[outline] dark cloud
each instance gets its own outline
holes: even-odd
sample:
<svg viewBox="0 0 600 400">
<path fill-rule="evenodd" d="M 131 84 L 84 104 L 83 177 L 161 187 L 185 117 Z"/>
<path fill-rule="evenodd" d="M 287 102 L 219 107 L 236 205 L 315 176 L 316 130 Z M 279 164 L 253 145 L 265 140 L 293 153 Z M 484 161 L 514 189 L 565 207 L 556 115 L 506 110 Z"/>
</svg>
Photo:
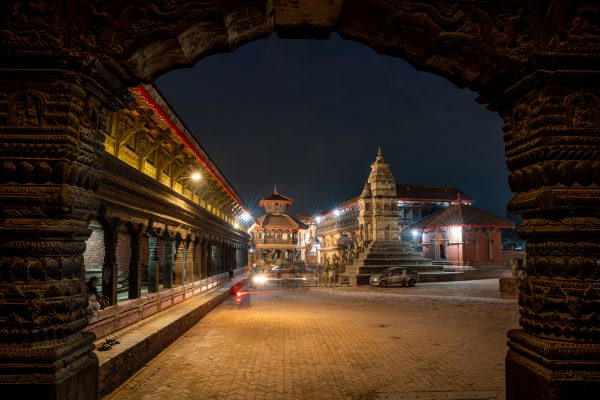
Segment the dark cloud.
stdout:
<svg viewBox="0 0 600 400">
<path fill-rule="evenodd" d="M 385 159 L 390 162 L 397 181 L 407 183 L 457 186 L 476 199 L 476 205 L 504 216 L 509 197 L 500 118 L 475 101 L 476 93 L 458 89 L 441 77 L 417 71 L 400 59 L 378 55 L 364 45 L 334 37 L 328 41 L 282 40 L 273 36 L 244 46 L 233 53 L 213 56 L 201 61 L 192 69 L 179 69 L 160 78 L 157 85 L 249 206 L 278 185 L 281 192 L 295 199 L 294 212 L 330 207 L 360 193 L 378 146 L 382 146 Z"/>
</svg>

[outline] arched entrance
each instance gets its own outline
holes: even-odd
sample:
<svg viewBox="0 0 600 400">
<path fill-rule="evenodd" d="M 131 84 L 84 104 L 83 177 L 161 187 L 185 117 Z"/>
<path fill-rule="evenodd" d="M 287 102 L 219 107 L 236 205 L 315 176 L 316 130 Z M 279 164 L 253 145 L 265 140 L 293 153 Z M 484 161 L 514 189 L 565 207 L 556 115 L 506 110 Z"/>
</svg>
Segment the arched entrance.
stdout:
<svg viewBox="0 0 600 400">
<path fill-rule="evenodd" d="M 600 331 L 599 275 L 600 239 L 600 175 L 599 146 L 600 117 L 599 6 L 595 0 L 561 0 L 533 3 L 452 1 L 419 3 L 411 1 L 353 0 L 250 1 L 198 3 L 175 1 L 148 4 L 110 1 L 100 3 L 58 2 L 42 7 L 42 3 L 1 6 L 0 134 L 3 138 L 0 150 L 0 233 L 1 303 L 3 314 L 16 316 L 0 320 L 0 366 L 2 383 L 23 382 L 31 384 L 8 390 L 43 398 L 95 398 L 97 363 L 91 349 L 92 335 L 82 332 L 87 322 L 82 284 L 84 242 L 90 234 L 88 219 L 98 209 L 94 192 L 101 182 L 96 168 L 101 159 L 105 114 L 124 105 L 124 88 L 152 80 L 166 71 L 192 64 L 213 53 L 230 50 L 274 32 L 288 38 L 325 38 L 335 30 L 344 38 L 362 42 L 378 52 L 405 59 L 418 69 L 442 75 L 459 86 L 480 92 L 480 101 L 502 115 L 511 188 L 516 193 L 508 207 L 526 219 L 520 233 L 527 242 L 528 261 L 520 295 L 521 329 L 510 332 L 506 369 L 508 399 L 581 398 L 599 389 Z M 39 308 L 39 299 L 52 299 Z M 69 364 L 58 372 L 54 367 Z"/>
</svg>

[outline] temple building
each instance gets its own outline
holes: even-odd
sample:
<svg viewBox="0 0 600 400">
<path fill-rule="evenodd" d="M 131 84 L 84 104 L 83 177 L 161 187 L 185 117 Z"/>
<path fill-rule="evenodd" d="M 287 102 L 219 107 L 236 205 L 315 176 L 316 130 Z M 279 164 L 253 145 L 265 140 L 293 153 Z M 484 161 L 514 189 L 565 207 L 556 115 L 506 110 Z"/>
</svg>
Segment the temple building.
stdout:
<svg viewBox="0 0 600 400">
<path fill-rule="evenodd" d="M 265 213 L 256 219 L 255 223 L 251 225 L 248 231 L 252 238 L 254 246 L 254 251 L 250 261 L 253 263 L 282 265 L 302 260 L 302 253 L 305 247 L 303 242 L 308 225 L 286 214 L 286 208 L 293 203 L 293 199 L 278 193 L 276 186 L 273 193 L 261 199 L 259 205 L 265 209 Z"/>
<path fill-rule="evenodd" d="M 376 158 L 371 167 L 371 171 L 361 194 L 344 202 L 334 209 L 314 214 L 303 221 L 315 226 L 315 240 L 313 246 L 318 248 L 318 262 L 330 263 L 343 258 L 345 253 L 352 249 L 359 251 L 375 240 L 401 240 L 409 243 L 412 239 L 410 227 L 419 220 L 455 204 L 470 205 L 473 201 L 471 197 L 455 187 L 403 184 L 397 184 L 388 164 L 384 161 L 382 152 L 379 148 Z"/>
<path fill-rule="evenodd" d="M 443 260 L 455 265 L 482 267 L 487 266 L 499 266 L 503 264 L 502 249 L 502 230 L 514 228 L 516 224 L 511 220 L 501 218 L 484 210 L 471 206 L 466 206 L 459 202 L 453 205 L 419 221 L 412 226 L 412 232 L 415 242 L 422 244 L 424 256 L 434 260 Z"/>
<path fill-rule="evenodd" d="M 315 214 L 304 220 L 310 227 L 309 232 L 314 232 L 306 242 L 306 254 L 316 253 L 316 262 L 334 268 L 340 273 L 349 275 L 351 282 L 364 283 L 366 276 L 390 265 L 403 265 L 420 272 L 437 273 L 442 271 L 444 265 L 471 266 L 478 268 L 501 267 L 506 264 L 502 251 L 502 231 L 515 226 L 513 222 L 472 206 L 473 199 L 457 188 L 420 185 L 397 184 L 388 164 L 384 161 L 382 153 L 379 149 L 361 195 L 347 200 L 335 209 Z"/>
</svg>

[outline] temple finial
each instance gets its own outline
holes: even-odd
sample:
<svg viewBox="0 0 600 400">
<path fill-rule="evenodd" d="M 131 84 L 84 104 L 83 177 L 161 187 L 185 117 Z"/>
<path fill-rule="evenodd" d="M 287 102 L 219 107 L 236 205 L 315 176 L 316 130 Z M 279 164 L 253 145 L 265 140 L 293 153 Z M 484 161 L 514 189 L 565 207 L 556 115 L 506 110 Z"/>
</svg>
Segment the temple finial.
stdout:
<svg viewBox="0 0 600 400">
<path fill-rule="evenodd" d="M 277 187 L 277 185 L 275 185 L 274 188 L 274 194 L 278 194 Z"/>
<path fill-rule="evenodd" d="M 382 157 L 382 153 L 381 146 L 378 146 L 377 158 L 381 158 Z"/>
</svg>

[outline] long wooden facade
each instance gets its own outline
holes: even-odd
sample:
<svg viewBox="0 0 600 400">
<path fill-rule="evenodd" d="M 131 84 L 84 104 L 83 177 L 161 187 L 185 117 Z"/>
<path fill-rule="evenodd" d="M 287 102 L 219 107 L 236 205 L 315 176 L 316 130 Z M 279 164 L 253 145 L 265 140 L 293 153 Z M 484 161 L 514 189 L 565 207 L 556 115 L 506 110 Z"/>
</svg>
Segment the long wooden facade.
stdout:
<svg viewBox="0 0 600 400">
<path fill-rule="evenodd" d="M 236 223 L 245 207 L 234 190 L 180 120 L 175 115 L 159 92 L 152 86 L 140 86 L 130 90 L 131 100 L 126 108 L 108 115 L 105 150 L 101 157 L 100 174 L 103 182 L 96 195 L 99 205 L 97 214 L 90 224 L 92 234 L 86 243 L 84 258 L 86 279 L 96 276 L 101 279 L 100 293 L 111 306 L 118 306 L 117 312 L 110 306 L 110 319 L 105 318 L 104 311 L 92 319 L 89 329 L 101 337 L 139 318 L 114 318 L 115 314 L 128 313 L 127 301 L 144 297 L 147 311 L 138 317 L 145 317 L 164 308 L 166 303 L 159 304 L 166 294 L 181 293 L 180 299 L 199 292 L 199 288 L 206 289 L 223 280 L 232 272 L 247 265 L 249 237 Z M 192 179 L 193 174 L 200 174 L 200 179 Z"/>
</svg>

